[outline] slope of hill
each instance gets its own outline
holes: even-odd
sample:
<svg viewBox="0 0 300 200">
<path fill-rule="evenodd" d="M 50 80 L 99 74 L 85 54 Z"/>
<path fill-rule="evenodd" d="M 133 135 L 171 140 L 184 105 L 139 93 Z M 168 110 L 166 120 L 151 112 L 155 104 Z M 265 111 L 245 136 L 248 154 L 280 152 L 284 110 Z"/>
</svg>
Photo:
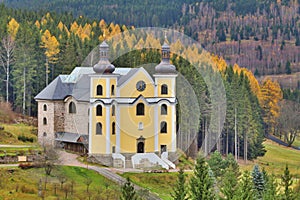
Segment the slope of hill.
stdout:
<svg viewBox="0 0 300 200">
<path fill-rule="evenodd" d="M 44 1 L 32 0 L 2 0 L 6 5 L 13 8 L 18 8 L 36 10 L 44 9 L 43 10 L 59 12 L 71 12 L 77 17 L 84 15 L 90 18 L 102 19 L 111 22 L 139 27 L 154 26 L 160 26 L 174 28 L 185 33 L 202 43 L 208 51 L 212 52 L 225 58 L 227 62 L 233 65 L 235 63 L 248 68 L 260 75 L 273 74 L 280 74 L 300 71 L 300 48 L 300 28 L 299 1 L 287 0 L 278 1 L 274 0 L 267 1 L 257 0 L 251 0 L 247 1 L 239 0 L 215 0 L 211 1 L 205 0 L 191 0 L 167 1 L 159 0 L 154 2 L 138 0 L 131 1 L 115 0 L 103 0 L 100 5 L 97 1 L 89 0 L 64 1 L 62 0 Z"/>
</svg>

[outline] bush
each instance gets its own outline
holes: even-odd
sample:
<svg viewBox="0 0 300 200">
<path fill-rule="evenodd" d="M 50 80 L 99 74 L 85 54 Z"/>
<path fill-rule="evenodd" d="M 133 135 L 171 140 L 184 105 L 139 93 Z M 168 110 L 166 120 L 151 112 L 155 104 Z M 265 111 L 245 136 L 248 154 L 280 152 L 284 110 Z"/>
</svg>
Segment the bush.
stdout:
<svg viewBox="0 0 300 200">
<path fill-rule="evenodd" d="M 30 142 L 32 143 L 36 140 L 32 137 L 28 137 L 23 135 L 19 135 L 18 138 L 19 141 L 26 142 Z"/>
<path fill-rule="evenodd" d="M 4 130 L 4 127 L 0 125 L 0 130 Z"/>
</svg>

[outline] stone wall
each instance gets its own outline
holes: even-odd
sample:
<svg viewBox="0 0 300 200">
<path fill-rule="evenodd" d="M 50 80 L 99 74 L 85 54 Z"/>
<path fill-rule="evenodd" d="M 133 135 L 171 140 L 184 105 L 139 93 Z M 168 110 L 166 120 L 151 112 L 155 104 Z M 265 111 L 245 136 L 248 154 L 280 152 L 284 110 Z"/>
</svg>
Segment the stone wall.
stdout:
<svg viewBox="0 0 300 200">
<path fill-rule="evenodd" d="M 88 134 L 88 125 L 89 117 L 88 112 L 89 106 L 89 102 L 77 102 L 74 98 L 70 97 L 65 101 L 65 112 L 66 110 L 64 117 L 65 120 L 64 129 L 67 132 L 83 134 Z M 69 106 L 70 102 L 74 102 L 76 107 L 76 113 L 69 113 Z"/>
<path fill-rule="evenodd" d="M 89 155 L 88 161 L 94 163 L 96 163 L 111 167 L 112 165 L 113 167 L 113 159 L 111 154 L 92 154 L 94 155 Z"/>
<path fill-rule="evenodd" d="M 54 130 L 55 134 L 57 132 L 64 132 L 65 130 L 65 122 L 64 118 L 65 114 L 65 106 L 63 101 L 56 101 L 54 104 Z"/>
<path fill-rule="evenodd" d="M 52 145 L 54 142 L 55 137 L 54 126 L 54 102 L 50 101 L 43 101 L 39 100 L 38 103 L 38 142 L 42 145 Z M 45 125 L 44 122 L 44 117 L 47 121 L 47 123 Z M 46 106 L 46 110 L 45 111 L 44 106 Z"/>
</svg>

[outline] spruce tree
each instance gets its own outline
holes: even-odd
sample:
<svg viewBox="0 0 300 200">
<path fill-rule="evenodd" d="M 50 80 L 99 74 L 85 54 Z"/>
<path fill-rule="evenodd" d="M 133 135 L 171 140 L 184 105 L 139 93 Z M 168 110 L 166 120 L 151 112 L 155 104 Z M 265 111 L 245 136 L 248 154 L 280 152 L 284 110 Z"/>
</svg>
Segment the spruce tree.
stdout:
<svg viewBox="0 0 300 200">
<path fill-rule="evenodd" d="M 263 193 L 265 189 L 265 182 L 263 173 L 261 172 L 258 165 L 255 165 L 252 172 L 252 178 L 255 191 L 256 195 L 257 198 L 260 199 L 262 198 Z"/>
<path fill-rule="evenodd" d="M 250 173 L 249 171 L 244 171 L 244 173 L 242 175 L 241 181 L 239 182 L 238 189 L 238 194 L 236 199 L 250 200 L 254 200 L 255 199 L 253 189 L 253 184 Z"/>
<path fill-rule="evenodd" d="M 187 198 L 187 191 L 185 187 L 185 180 L 186 180 L 184 172 L 182 168 L 180 168 L 177 178 L 177 181 L 175 186 L 174 187 L 172 196 L 174 200 L 186 200 Z"/>
<path fill-rule="evenodd" d="M 292 176 L 290 173 L 288 166 L 289 165 L 286 165 L 283 175 L 281 177 L 281 182 L 282 182 L 281 184 L 284 189 L 284 193 L 282 195 L 282 199 L 285 200 L 291 200 L 295 199 L 295 194 L 294 194 L 292 189 L 291 187 L 293 183 Z"/>
<path fill-rule="evenodd" d="M 268 175 L 263 169 L 262 173 L 264 174 L 265 184 L 265 191 L 263 195 L 263 199 L 266 200 L 275 200 L 279 199 L 278 194 L 278 189 L 277 191 L 278 185 L 274 175 Z"/>
<path fill-rule="evenodd" d="M 124 184 L 121 189 L 122 190 L 121 199 L 122 200 L 137 200 L 137 197 L 136 192 L 133 185 L 128 177 L 126 181 Z"/>
<path fill-rule="evenodd" d="M 221 199 L 234 199 L 237 193 L 237 188 L 238 182 L 234 169 L 230 165 L 226 170 L 222 180 L 221 189 L 220 189 L 222 194 Z"/>
<path fill-rule="evenodd" d="M 204 156 L 200 154 L 199 154 L 198 158 L 197 158 L 194 170 L 194 175 L 191 177 L 190 182 L 190 192 L 189 199 L 194 200 L 211 200 L 215 199 L 214 184 L 213 178 L 210 174 L 209 171 L 209 167 L 205 160 Z"/>
</svg>

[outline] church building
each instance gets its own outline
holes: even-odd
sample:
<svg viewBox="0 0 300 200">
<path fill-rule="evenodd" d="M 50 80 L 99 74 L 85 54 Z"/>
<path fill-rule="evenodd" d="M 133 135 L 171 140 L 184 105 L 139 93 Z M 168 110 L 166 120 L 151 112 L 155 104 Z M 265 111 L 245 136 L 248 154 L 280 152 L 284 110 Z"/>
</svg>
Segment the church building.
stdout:
<svg viewBox="0 0 300 200">
<path fill-rule="evenodd" d="M 117 68 L 109 62 L 109 47 L 105 40 L 100 46 L 100 61 L 93 67 L 76 67 L 70 75 L 60 75 L 35 97 L 38 104 L 38 139 L 41 144 L 61 145 L 63 147 L 71 147 L 79 151 L 85 148 L 91 161 L 100 163 L 109 166 L 132 168 L 139 168 L 152 167 L 158 165 L 167 169 L 176 167 L 170 160 L 174 161 L 176 150 L 176 78 L 177 74 L 175 66 L 170 63 L 170 48 L 166 41 L 162 47 L 162 62 L 155 67 L 155 72 L 152 76 L 143 68 Z"/>
</svg>

